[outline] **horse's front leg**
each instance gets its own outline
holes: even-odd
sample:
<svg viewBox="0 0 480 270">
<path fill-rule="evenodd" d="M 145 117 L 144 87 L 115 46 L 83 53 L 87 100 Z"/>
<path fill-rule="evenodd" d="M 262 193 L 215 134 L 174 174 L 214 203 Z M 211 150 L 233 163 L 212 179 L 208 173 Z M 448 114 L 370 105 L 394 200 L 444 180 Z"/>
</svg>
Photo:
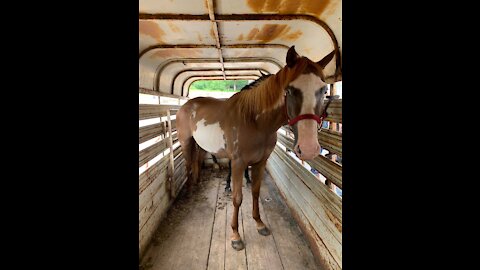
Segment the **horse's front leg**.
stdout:
<svg viewBox="0 0 480 270">
<path fill-rule="evenodd" d="M 266 164 L 266 160 L 252 166 L 252 179 L 253 181 L 251 189 L 252 190 L 253 208 L 252 215 L 256 222 L 257 231 L 262 235 L 266 236 L 270 234 L 270 231 L 262 221 L 260 217 L 259 208 L 259 198 L 261 182 L 263 181 Z"/>
<path fill-rule="evenodd" d="M 231 171 L 233 183 L 232 199 L 234 208 L 231 225 L 233 233 L 231 240 L 232 246 L 235 250 L 241 250 L 244 248 L 244 244 L 239 234 L 238 229 L 238 215 L 239 209 L 242 203 L 243 196 L 242 193 L 243 173 L 246 167 L 240 160 L 233 160 L 231 164 Z"/>
</svg>

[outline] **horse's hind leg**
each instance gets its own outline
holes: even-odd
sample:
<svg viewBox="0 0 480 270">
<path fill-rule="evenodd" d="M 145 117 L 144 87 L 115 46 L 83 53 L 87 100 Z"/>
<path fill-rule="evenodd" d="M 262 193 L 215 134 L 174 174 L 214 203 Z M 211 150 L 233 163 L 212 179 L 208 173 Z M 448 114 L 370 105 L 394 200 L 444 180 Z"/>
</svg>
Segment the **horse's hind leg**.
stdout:
<svg viewBox="0 0 480 270">
<path fill-rule="evenodd" d="M 202 165 L 205 157 L 206 151 L 204 150 L 196 144 L 196 155 L 194 163 L 195 163 L 194 170 L 193 179 L 194 177 L 194 183 L 198 183 L 199 182 Z"/>
<path fill-rule="evenodd" d="M 229 160 L 229 171 L 228 175 L 226 179 L 226 184 L 225 191 L 227 192 L 231 192 L 231 190 L 232 192 L 230 183 L 231 181 L 231 173 L 232 171 L 231 160 Z"/>
<path fill-rule="evenodd" d="M 246 179 L 246 183 L 249 184 L 251 184 L 251 180 L 249 176 L 248 169 L 248 165 L 247 168 L 245 170 L 244 174 Z"/>
<path fill-rule="evenodd" d="M 252 173 L 253 183 L 251 189 L 252 190 L 253 208 L 252 215 L 255 220 L 258 233 L 264 236 L 270 235 L 270 231 L 262 221 L 260 217 L 259 208 L 259 196 L 261 183 L 263 179 L 266 165 L 266 160 L 252 166 Z"/>
<path fill-rule="evenodd" d="M 192 136 L 191 138 L 185 139 L 180 141 L 182 152 L 185 162 L 187 174 L 187 180 L 186 184 L 187 186 L 188 196 L 192 195 L 193 187 L 197 182 L 199 174 L 199 168 L 198 164 L 199 156 L 198 158 L 199 152 L 199 147 Z"/>
</svg>

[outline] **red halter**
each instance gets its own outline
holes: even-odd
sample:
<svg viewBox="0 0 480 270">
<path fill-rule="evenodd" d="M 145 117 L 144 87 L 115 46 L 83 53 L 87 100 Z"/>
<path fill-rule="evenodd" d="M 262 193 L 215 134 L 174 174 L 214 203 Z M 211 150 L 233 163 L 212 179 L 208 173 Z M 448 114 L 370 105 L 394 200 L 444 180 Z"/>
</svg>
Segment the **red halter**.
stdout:
<svg viewBox="0 0 480 270">
<path fill-rule="evenodd" d="M 308 119 L 312 119 L 316 121 L 320 126 L 322 125 L 323 119 L 327 117 L 327 115 L 326 111 L 328 106 L 331 101 L 331 100 L 328 101 L 326 106 L 325 107 L 324 112 L 321 117 L 320 117 L 315 114 L 305 114 L 299 115 L 292 119 L 289 118 L 287 110 L 287 94 L 285 94 L 285 111 L 289 125 L 292 126 L 296 123 L 301 120 Z"/>
</svg>

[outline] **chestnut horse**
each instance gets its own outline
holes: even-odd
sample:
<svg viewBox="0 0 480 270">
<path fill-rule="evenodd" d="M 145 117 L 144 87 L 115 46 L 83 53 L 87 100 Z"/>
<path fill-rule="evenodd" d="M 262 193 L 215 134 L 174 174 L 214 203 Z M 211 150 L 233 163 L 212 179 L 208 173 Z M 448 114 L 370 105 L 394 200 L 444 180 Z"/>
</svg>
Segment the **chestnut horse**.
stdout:
<svg viewBox="0 0 480 270">
<path fill-rule="evenodd" d="M 256 223 L 257 232 L 264 236 L 269 235 L 270 231 L 261 220 L 259 210 L 259 197 L 260 187 L 267 161 L 277 142 L 277 130 L 286 123 L 290 124 L 293 128 L 295 138 L 294 151 L 301 160 L 310 160 L 319 155 L 320 148 L 317 137 L 318 124 L 322 124 L 322 113 L 325 107 L 324 103 L 325 95 L 328 89 L 323 70 L 332 59 L 334 55 L 334 50 L 317 63 L 305 57 L 299 57 L 293 45 L 287 52 L 286 61 L 287 65 L 252 88 L 247 91 L 238 92 L 228 99 L 223 100 L 207 97 L 200 97 L 188 100 L 176 114 L 178 135 L 186 165 L 188 178 L 187 183 L 189 193 L 193 192 L 192 187 L 198 180 L 200 173 L 201 163 L 207 151 L 221 158 L 227 158 L 231 160 L 231 169 L 233 186 L 232 199 L 234 208 L 231 225 L 233 232 L 231 239 L 232 247 L 236 250 L 244 249 L 244 244 L 238 232 L 238 211 L 243 199 L 242 191 L 243 172 L 250 165 L 252 169 L 252 182 L 253 210 L 252 215 Z"/>
</svg>

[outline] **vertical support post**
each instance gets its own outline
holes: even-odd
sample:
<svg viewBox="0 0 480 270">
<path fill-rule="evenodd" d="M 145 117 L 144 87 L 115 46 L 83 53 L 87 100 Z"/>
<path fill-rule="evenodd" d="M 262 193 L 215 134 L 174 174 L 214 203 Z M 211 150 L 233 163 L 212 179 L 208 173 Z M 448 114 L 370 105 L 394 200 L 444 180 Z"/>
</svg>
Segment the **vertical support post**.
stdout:
<svg viewBox="0 0 480 270">
<path fill-rule="evenodd" d="M 175 168 L 175 164 L 173 158 L 174 158 L 173 154 L 172 123 L 170 116 L 170 110 L 167 110 L 167 125 L 168 137 L 167 144 L 169 149 L 170 147 L 170 153 L 168 153 L 169 157 L 168 175 L 168 179 L 171 197 L 175 197 L 175 189 L 176 187 L 174 185 L 175 181 L 174 176 Z"/>
<path fill-rule="evenodd" d="M 328 178 L 325 182 L 326 185 L 334 192 L 335 192 L 335 186 Z M 329 87 L 330 92 L 330 96 L 332 96 L 336 95 L 336 89 L 334 84 L 330 84 Z M 329 127 L 329 129 L 333 131 L 337 131 L 337 123 L 333 122 L 330 122 Z M 337 157 L 337 155 L 331 153 L 330 158 L 333 161 L 335 161 Z"/>
<path fill-rule="evenodd" d="M 170 109 L 168 109 L 167 112 L 167 123 L 168 137 L 167 144 L 170 150 L 169 154 L 169 158 L 168 175 L 169 175 L 168 180 L 169 184 L 170 194 L 172 198 L 175 196 L 175 191 L 176 187 L 174 185 L 175 181 L 174 176 L 175 169 L 174 166 L 173 145 L 173 141 L 171 118 Z"/>
</svg>

